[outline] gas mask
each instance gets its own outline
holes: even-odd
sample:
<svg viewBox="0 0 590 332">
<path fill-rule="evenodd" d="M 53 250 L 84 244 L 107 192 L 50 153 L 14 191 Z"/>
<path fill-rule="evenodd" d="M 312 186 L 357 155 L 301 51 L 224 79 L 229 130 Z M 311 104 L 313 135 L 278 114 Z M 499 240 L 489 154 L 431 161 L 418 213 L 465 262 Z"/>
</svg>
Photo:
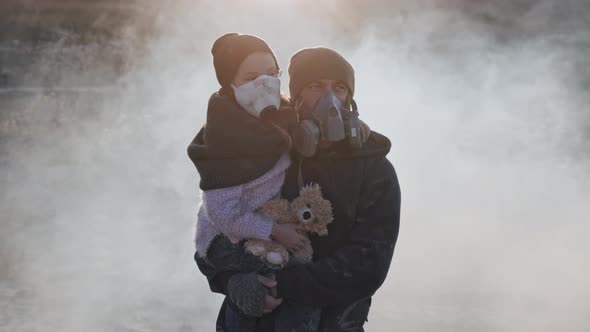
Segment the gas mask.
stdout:
<svg viewBox="0 0 590 332">
<path fill-rule="evenodd" d="M 294 133 L 294 141 L 296 149 L 305 157 L 310 157 L 316 153 L 318 144 L 322 141 L 331 142 L 337 142 L 347 139 L 350 148 L 355 149 L 362 147 L 362 141 L 360 133 L 360 122 L 358 116 L 358 110 L 354 101 L 351 102 L 352 110 L 346 108 L 338 98 L 333 93 L 327 93 L 318 100 L 309 115 L 300 122 Z"/>
<path fill-rule="evenodd" d="M 259 118 L 263 118 L 265 113 L 270 112 L 277 111 L 280 105 L 280 80 L 279 78 L 267 75 L 261 75 L 254 80 L 238 87 L 232 85 L 235 98 L 239 105 L 243 107 L 249 114 Z"/>
</svg>

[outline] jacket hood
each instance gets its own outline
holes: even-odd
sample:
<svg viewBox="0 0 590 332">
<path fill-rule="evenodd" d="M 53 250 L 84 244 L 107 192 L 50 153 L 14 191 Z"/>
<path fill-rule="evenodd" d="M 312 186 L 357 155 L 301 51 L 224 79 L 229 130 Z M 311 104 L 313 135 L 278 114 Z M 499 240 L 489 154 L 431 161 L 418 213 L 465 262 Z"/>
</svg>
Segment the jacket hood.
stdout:
<svg viewBox="0 0 590 332">
<path fill-rule="evenodd" d="M 215 189 L 233 186 L 245 183 L 260 177 L 274 166 L 283 154 L 289 150 L 289 142 L 275 125 L 252 116 L 242 109 L 232 98 L 215 93 L 210 97 L 207 113 L 207 123 L 201 129 L 189 145 L 186 152 L 199 172 L 201 179 L 200 185 L 202 190 Z"/>
</svg>

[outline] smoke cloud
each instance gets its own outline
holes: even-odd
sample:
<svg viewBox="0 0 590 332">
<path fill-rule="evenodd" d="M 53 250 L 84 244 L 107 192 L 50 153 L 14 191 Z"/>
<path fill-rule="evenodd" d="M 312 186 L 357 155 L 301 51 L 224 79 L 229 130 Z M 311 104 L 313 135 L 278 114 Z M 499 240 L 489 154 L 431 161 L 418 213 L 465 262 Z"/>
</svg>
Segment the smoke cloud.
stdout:
<svg viewBox="0 0 590 332">
<path fill-rule="evenodd" d="M 6 82 L 0 89 L 0 186 L 0 331 L 211 331 L 222 297 L 212 293 L 193 262 L 192 235 L 199 198 L 197 173 L 185 153 L 187 145 L 203 123 L 208 97 L 217 87 L 209 49 L 217 36 L 230 31 L 256 34 L 266 39 L 276 52 L 283 71 L 284 92 L 288 81 L 286 71 L 290 55 L 300 48 L 321 45 L 338 49 L 354 65 L 357 76 L 357 100 L 362 118 L 374 129 L 388 136 L 394 143 L 389 158 L 397 169 L 402 189 L 402 223 L 394 260 L 387 281 L 374 297 L 367 331 L 587 331 L 590 327 L 589 245 L 585 238 L 590 231 L 590 98 L 590 6 L 582 1 L 303 1 L 154 1 L 130 6 L 132 13 L 110 38 L 88 39 L 70 31 L 50 28 L 47 41 L 30 46 L 16 36 L 2 39 L 0 70 Z M 20 68 L 25 68 L 17 80 L 9 80 Z"/>
</svg>

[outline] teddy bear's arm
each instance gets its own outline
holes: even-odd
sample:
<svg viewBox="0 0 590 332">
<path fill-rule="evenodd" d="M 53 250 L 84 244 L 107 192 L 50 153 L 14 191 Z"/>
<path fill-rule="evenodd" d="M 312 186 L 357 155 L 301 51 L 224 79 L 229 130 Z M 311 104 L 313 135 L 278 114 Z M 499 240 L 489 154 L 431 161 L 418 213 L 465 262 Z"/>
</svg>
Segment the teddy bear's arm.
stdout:
<svg viewBox="0 0 590 332">
<path fill-rule="evenodd" d="M 288 200 L 282 199 L 275 199 L 267 202 L 260 208 L 259 212 L 273 220 L 275 222 L 281 224 L 290 222 L 292 218 L 290 211 L 290 204 Z"/>
</svg>

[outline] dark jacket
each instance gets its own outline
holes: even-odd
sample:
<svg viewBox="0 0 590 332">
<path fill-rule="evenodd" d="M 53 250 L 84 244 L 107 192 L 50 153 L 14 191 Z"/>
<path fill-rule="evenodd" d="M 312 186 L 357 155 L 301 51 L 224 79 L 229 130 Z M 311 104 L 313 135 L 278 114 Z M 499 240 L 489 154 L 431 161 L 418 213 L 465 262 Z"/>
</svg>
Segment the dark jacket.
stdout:
<svg viewBox="0 0 590 332">
<path fill-rule="evenodd" d="M 264 120 L 255 117 L 246 112 L 232 97 L 215 93 L 209 99 L 207 114 L 207 121 L 186 149 L 188 154 L 200 174 L 200 189 L 209 190 L 234 186 L 252 181 L 266 173 L 276 164 L 280 157 L 290 149 L 291 144 L 287 126 L 296 121 L 296 115 L 287 107 L 289 99 L 283 98 L 281 112 L 275 112 Z"/>
<path fill-rule="evenodd" d="M 372 296 L 385 280 L 390 266 L 399 230 L 400 206 L 400 188 L 395 170 L 386 157 L 391 145 L 390 140 L 374 131 L 361 150 L 350 151 L 346 143 L 342 142 L 320 151 L 314 157 L 301 160 L 301 173 L 304 184 L 317 183 L 321 186 L 324 197 L 332 202 L 335 221 L 328 226 L 328 237 L 311 237 L 315 260 L 311 264 L 289 267 L 277 272 L 278 292 L 280 297 L 298 302 L 323 306 L 322 311 L 321 326 L 323 331 L 362 331 L 362 326 L 367 318 Z M 288 173 L 283 189 L 283 196 L 289 200 L 298 195 L 299 162 L 294 162 Z M 208 278 L 212 290 L 226 294 L 227 274 L 217 274 L 207 268 L 203 262 L 197 262 L 202 271 Z"/>
</svg>

